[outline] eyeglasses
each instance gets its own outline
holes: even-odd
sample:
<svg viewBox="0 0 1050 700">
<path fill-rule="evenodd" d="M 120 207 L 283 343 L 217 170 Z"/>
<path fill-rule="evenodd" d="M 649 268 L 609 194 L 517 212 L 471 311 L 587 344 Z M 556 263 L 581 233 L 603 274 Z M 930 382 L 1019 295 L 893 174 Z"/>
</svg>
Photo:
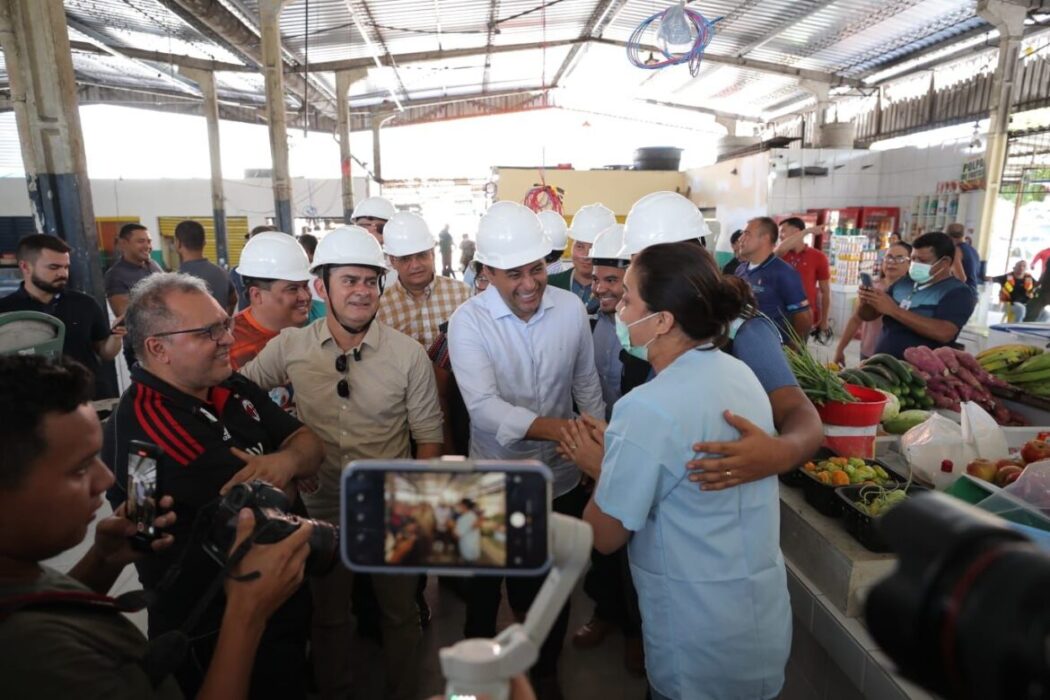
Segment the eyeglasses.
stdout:
<svg viewBox="0 0 1050 700">
<path fill-rule="evenodd" d="M 162 337 L 180 334 L 187 334 L 194 333 L 205 335 L 213 342 L 218 342 L 224 338 L 227 333 L 232 334 L 235 325 L 235 321 L 234 317 L 227 317 L 224 321 L 214 323 L 204 327 L 172 331 L 153 334 L 153 337 Z"/>
<path fill-rule="evenodd" d="M 911 259 L 907 256 L 886 256 L 886 262 L 897 263 L 904 263 L 909 261 Z"/>
<path fill-rule="evenodd" d="M 349 397 L 350 393 L 350 388 L 347 378 L 342 378 L 337 385 L 337 393 L 339 397 L 345 399 Z M 342 374 L 346 373 L 348 366 L 347 355 L 340 355 L 336 358 L 335 365 L 336 371 Z"/>
</svg>

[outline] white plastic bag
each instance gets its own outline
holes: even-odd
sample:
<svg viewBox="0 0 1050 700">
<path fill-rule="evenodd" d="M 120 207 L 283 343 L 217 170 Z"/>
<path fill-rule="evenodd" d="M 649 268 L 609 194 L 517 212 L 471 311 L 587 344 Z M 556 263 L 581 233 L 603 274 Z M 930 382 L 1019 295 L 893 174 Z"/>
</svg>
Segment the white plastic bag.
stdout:
<svg viewBox="0 0 1050 700">
<path fill-rule="evenodd" d="M 1012 483 L 1004 487 L 1004 491 L 1022 500 L 1041 511 L 1045 515 L 1050 515 L 1050 460 L 1041 460 L 1027 465 L 1019 477 Z"/>
<path fill-rule="evenodd" d="M 975 402 L 967 401 L 962 404 L 961 411 L 961 420 L 962 440 L 973 447 L 978 458 L 988 459 L 994 461 L 1006 458 L 1010 455 L 1005 434 L 994 418 Z"/>
<path fill-rule="evenodd" d="M 933 413 L 926 421 L 906 432 L 901 438 L 902 451 L 917 476 L 924 481 L 939 486 L 948 486 L 942 476 L 941 465 L 943 460 L 951 460 L 954 466 L 952 474 L 953 480 L 964 472 L 967 464 L 977 457 L 973 444 L 963 441 L 963 429 L 959 424 L 937 413 Z"/>
</svg>

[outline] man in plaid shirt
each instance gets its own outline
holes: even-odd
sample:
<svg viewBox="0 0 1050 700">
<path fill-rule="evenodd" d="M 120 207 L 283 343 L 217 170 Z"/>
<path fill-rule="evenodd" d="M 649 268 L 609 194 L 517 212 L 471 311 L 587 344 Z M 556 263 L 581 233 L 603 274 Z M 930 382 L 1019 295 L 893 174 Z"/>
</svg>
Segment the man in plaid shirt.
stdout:
<svg viewBox="0 0 1050 700">
<path fill-rule="evenodd" d="M 465 283 L 435 274 L 434 238 L 422 216 L 409 212 L 397 212 L 385 225 L 383 246 L 391 265 L 397 271 L 397 280 L 382 296 L 378 314 L 379 321 L 415 339 L 426 348 L 430 347 L 440 334 L 440 326 L 447 321 L 457 307 L 470 297 L 471 289 Z"/>
</svg>

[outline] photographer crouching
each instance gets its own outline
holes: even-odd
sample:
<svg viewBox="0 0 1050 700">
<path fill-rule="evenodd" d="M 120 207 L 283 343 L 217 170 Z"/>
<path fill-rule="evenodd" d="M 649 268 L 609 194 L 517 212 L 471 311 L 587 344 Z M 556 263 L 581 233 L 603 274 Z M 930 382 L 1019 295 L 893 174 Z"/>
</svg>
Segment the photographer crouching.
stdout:
<svg viewBox="0 0 1050 700">
<path fill-rule="evenodd" d="M 274 404 L 260 388 L 231 370 L 232 320 L 197 278 L 177 273 L 151 275 L 133 287 L 126 313 L 127 337 L 139 361 L 131 370 L 132 381 L 108 424 L 102 457 L 112 468 L 117 480 L 107 495 L 114 506 L 127 498 L 129 453 L 145 443 L 156 459 L 156 492 L 174 498 L 174 546 L 136 562 L 141 582 L 150 595 L 148 631 L 151 641 L 177 629 L 190 639 L 190 647 L 174 674 L 185 696 L 194 696 L 201 687 L 218 643 L 227 602 L 216 587 L 233 532 L 229 524 L 241 506 L 252 506 L 258 520 L 285 527 L 277 536 L 259 540 L 273 543 L 296 529 L 296 523 L 285 515 L 290 501 L 279 489 L 292 496 L 299 481 L 314 476 L 324 454 L 321 442 L 311 430 Z M 258 646 L 250 685 L 252 697 L 302 698 L 306 696 L 310 601 L 308 587 L 302 586 L 271 616 Z M 327 555 L 335 560 L 335 536 L 330 526 L 322 525 L 331 550 Z"/>
<path fill-rule="evenodd" d="M 115 477 L 98 458 L 102 443 L 100 423 L 90 403 L 95 380 L 85 368 L 67 359 L 53 363 L 39 356 L 0 356 L 0 442 L 5 448 L 0 474 L 0 670 L 6 698 L 104 697 L 110 700 L 125 698 L 182 698 L 173 676 L 151 678 L 147 640 L 122 613 L 120 604 L 105 595 L 127 564 L 170 552 L 175 541 L 169 533 L 154 540 L 148 554 L 131 549 L 129 538 L 136 531 L 123 506 L 97 524 L 93 546 L 66 576 L 39 563 L 80 544 Z M 225 581 L 226 602 L 211 664 L 200 686 L 197 698 L 247 698 L 253 661 L 268 618 L 301 585 L 312 529 L 308 524 L 276 544 L 253 544 Z M 252 534 L 255 525 L 252 513 L 246 509 L 237 521 L 235 551 Z M 157 528 L 176 526 L 176 513 L 168 512 L 153 521 Z M 172 508 L 170 496 L 160 501 L 162 511 Z"/>
</svg>

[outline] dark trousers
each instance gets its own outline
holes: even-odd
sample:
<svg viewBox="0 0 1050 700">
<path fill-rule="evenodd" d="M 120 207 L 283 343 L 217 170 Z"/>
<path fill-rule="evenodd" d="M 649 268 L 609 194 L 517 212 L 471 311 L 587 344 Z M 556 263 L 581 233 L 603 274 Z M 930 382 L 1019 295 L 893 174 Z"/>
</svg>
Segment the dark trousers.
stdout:
<svg viewBox="0 0 1050 700">
<path fill-rule="evenodd" d="M 476 577 L 467 584 L 468 599 L 464 632 L 466 638 L 493 638 L 496 634 L 496 622 L 501 599 L 501 585 L 505 579 L 498 577 Z M 554 675 L 568 627 L 570 605 L 566 602 L 540 651 L 539 658 L 533 670 L 537 676 Z M 506 583 L 509 606 L 516 613 L 525 614 L 546 579 L 545 575 L 537 577 L 506 577 Z M 589 496 L 582 487 L 578 486 L 569 492 L 552 500 L 552 511 L 580 518 Z"/>
<path fill-rule="evenodd" d="M 628 561 L 626 546 L 609 555 L 602 554 L 596 550 L 591 551 L 591 566 L 584 579 L 584 591 L 595 603 L 594 616 L 603 621 L 620 627 L 625 637 L 641 637 L 640 617 L 637 613 L 638 608 L 637 595 L 633 586 Z"/>
</svg>

